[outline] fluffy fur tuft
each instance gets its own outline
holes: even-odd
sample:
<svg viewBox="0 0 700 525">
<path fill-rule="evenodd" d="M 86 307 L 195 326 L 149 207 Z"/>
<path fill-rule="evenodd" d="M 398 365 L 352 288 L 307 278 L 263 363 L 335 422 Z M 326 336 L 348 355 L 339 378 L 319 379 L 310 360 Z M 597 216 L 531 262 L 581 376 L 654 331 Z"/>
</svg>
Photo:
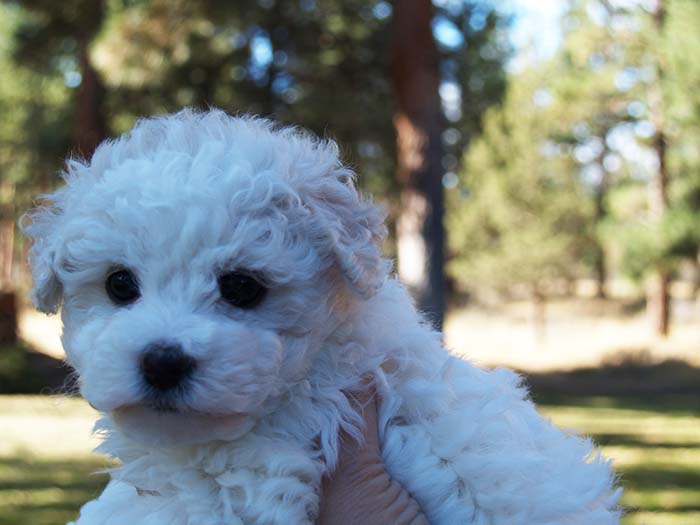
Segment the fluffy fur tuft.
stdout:
<svg viewBox="0 0 700 525">
<path fill-rule="evenodd" d="M 335 469 L 340 428 L 358 436 L 361 420 L 343 393 L 360 387 L 364 375 L 373 374 L 381 395 L 380 432 L 383 458 L 391 474 L 411 492 L 434 524 L 525 525 L 614 525 L 620 520 L 611 465 L 597 454 L 590 441 L 558 430 L 537 413 L 516 375 L 506 370 L 485 371 L 450 355 L 415 310 L 403 286 L 388 276 L 389 264 L 379 253 L 385 233 L 383 212 L 355 190 L 352 172 L 340 162 L 336 145 L 292 128 L 280 128 L 265 119 L 186 110 L 173 115 L 140 121 L 131 133 L 100 146 L 90 161 L 68 161 L 64 185 L 27 216 L 22 229 L 34 241 L 30 255 L 35 285 L 31 296 L 39 310 L 53 313 L 61 306 L 66 354 L 79 375 L 82 394 L 104 415 L 98 427 L 105 438 L 100 450 L 122 461 L 101 497 L 83 506 L 78 525 L 151 525 L 312 524 L 317 516 L 322 476 Z M 147 384 L 139 364 L 146 347 L 159 341 L 177 345 L 197 363 L 193 373 L 175 389 L 159 393 Z M 221 299 L 217 278 L 230 270 L 254 275 L 268 290 L 263 301 L 252 309 L 235 308 Z M 116 269 L 131 271 L 139 287 L 139 298 L 127 306 L 113 303 L 105 292 L 105 280 Z"/>
</svg>

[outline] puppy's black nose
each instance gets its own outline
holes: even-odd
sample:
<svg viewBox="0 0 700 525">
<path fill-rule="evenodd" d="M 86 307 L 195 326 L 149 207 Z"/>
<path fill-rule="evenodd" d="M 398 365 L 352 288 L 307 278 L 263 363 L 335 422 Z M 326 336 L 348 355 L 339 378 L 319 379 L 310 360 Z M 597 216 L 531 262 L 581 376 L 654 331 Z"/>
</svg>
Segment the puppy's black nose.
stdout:
<svg viewBox="0 0 700 525">
<path fill-rule="evenodd" d="M 166 343 L 157 343 L 147 346 L 142 355 L 140 363 L 142 373 L 146 382 L 157 390 L 166 391 L 176 387 L 193 371 L 196 365 L 196 361 L 185 353 L 179 345 Z"/>
</svg>

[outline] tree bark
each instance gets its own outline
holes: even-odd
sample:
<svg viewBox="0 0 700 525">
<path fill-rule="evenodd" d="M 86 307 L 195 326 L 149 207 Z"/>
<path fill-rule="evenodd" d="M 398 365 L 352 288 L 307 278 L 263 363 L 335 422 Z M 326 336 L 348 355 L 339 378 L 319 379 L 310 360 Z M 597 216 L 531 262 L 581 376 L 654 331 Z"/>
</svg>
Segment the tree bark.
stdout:
<svg viewBox="0 0 700 525">
<path fill-rule="evenodd" d="M 537 284 L 534 284 L 532 290 L 533 322 L 535 341 L 538 345 L 544 344 L 546 337 L 546 305 L 547 299 L 546 295 L 542 292 Z"/>
<path fill-rule="evenodd" d="M 608 187 L 608 176 L 603 161 L 608 149 L 604 148 L 599 160 L 599 164 L 601 171 L 601 179 L 595 190 L 594 201 L 595 225 L 598 226 L 605 220 L 608 214 L 607 203 L 606 203 Z M 598 235 L 595 235 L 594 256 L 594 271 L 596 283 L 596 289 L 595 296 L 600 299 L 605 299 L 607 296 L 606 286 L 607 278 L 607 265 L 605 249 Z M 601 136 L 605 137 L 606 133 Z"/>
<path fill-rule="evenodd" d="M 96 0 L 92 5 L 94 15 L 92 29 L 87 29 L 78 36 L 77 47 L 77 56 L 82 77 L 77 100 L 77 115 L 74 132 L 74 147 L 77 153 L 86 158 L 90 158 L 96 147 L 107 136 L 107 127 L 103 109 L 106 90 L 97 70 L 93 66 L 90 56 L 90 45 L 97 31 L 102 25 L 104 17 L 104 0 Z"/>
<path fill-rule="evenodd" d="M 398 179 L 401 186 L 400 206 L 397 221 L 398 274 L 414 295 L 419 308 L 439 330 L 442 326 L 445 308 L 444 249 L 444 198 L 442 184 L 442 152 L 441 135 L 444 126 L 439 93 L 440 74 L 439 69 L 440 57 L 431 27 L 433 8 L 430 0 L 397 0 L 394 4 L 392 59 L 392 77 L 397 104 L 394 122 L 397 138 Z"/>
<path fill-rule="evenodd" d="M 667 273 L 662 270 L 657 270 L 652 276 L 648 284 L 647 307 L 654 334 L 663 337 L 667 336 L 669 332 L 670 306 L 670 296 L 668 292 L 669 284 L 669 277 Z"/>
<path fill-rule="evenodd" d="M 663 65 L 657 58 L 657 77 L 649 92 L 649 101 L 651 118 L 656 128 L 656 135 L 654 139 L 654 147 L 658 162 L 658 166 L 649 183 L 649 207 L 651 219 L 659 224 L 663 219 L 668 207 L 668 193 L 669 175 L 667 170 L 666 155 L 665 112 L 662 83 L 664 74 Z M 668 272 L 662 268 L 657 268 L 649 281 L 647 291 L 647 310 L 654 334 L 665 338 L 669 331 L 670 311 L 669 278 Z M 663 0 L 657 0 L 657 6 L 654 15 L 656 32 L 659 39 L 663 35 L 665 20 L 665 8 Z"/>
<path fill-rule="evenodd" d="M 12 284 L 13 258 L 14 248 L 14 215 L 0 217 L 0 290 L 10 288 Z M 1 216 L 6 214 L 0 213 Z"/>
<path fill-rule="evenodd" d="M 14 345 L 17 341 L 17 294 L 12 290 L 4 291 L 0 290 L 0 352 L 3 347 Z"/>
<path fill-rule="evenodd" d="M 13 274 L 14 247 L 15 215 L 14 199 L 15 189 L 14 183 L 8 182 L 0 185 L 0 347 L 15 344 L 17 337 L 17 299 Z"/>
<path fill-rule="evenodd" d="M 595 240 L 593 269 L 595 274 L 596 286 L 595 296 L 599 299 L 604 299 L 608 296 L 605 287 L 608 278 L 608 272 L 603 244 L 600 240 L 597 234 Z M 598 225 L 607 217 L 608 211 L 605 201 L 608 188 L 607 174 L 601 161 L 600 166 L 602 173 L 600 183 L 595 189 L 594 203 L 595 207 L 595 224 Z"/>
</svg>

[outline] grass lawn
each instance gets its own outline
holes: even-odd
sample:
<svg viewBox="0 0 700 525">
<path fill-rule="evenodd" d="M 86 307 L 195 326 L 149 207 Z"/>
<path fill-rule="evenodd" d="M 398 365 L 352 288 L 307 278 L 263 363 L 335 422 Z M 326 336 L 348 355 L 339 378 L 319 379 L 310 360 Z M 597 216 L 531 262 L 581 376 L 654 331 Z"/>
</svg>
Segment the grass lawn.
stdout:
<svg viewBox="0 0 700 525">
<path fill-rule="evenodd" d="M 76 518 L 78 509 L 86 501 L 98 495 L 106 482 L 107 476 L 93 473 L 109 465 L 104 459 L 89 453 L 97 442 L 90 437 L 90 432 L 95 419 L 95 412 L 82 399 L 42 396 L 16 396 L 2 395 L 0 402 L 0 525 L 59 525 Z"/>
<path fill-rule="evenodd" d="M 550 417 L 558 426 L 578 429 L 590 435 L 601 445 L 606 456 L 612 458 L 625 490 L 622 501 L 628 512 L 622 522 L 626 525 L 697 525 L 700 521 L 700 412 L 700 399 L 696 396 L 667 396 L 646 401 L 637 398 L 585 397 L 544 401 L 540 403 L 541 411 Z"/>
<path fill-rule="evenodd" d="M 541 410 L 561 426 L 579 429 L 594 436 L 603 446 L 605 454 L 614 459 L 625 489 L 623 502 L 630 510 L 622 522 L 627 525 L 697 525 L 700 521 L 700 402 L 697 397 L 664 397 L 644 402 L 637 398 L 579 397 L 572 399 L 547 399 L 540 402 Z M 74 518 L 81 504 L 97 495 L 107 478 L 93 473 L 106 466 L 106 462 L 88 452 L 95 443 L 88 436 L 95 414 L 82 400 L 32 396 L 0 396 L 0 510 L 0 525 L 58 525 Z"/>
</svg>

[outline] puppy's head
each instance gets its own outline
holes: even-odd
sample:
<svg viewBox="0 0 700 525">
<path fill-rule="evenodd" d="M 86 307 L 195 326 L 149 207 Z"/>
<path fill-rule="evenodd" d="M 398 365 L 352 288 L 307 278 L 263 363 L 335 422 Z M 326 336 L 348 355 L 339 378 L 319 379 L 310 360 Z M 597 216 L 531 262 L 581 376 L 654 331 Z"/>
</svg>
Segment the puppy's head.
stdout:
<svg viewBox="0 0 700 525">
<path fill-rule="evenodd" d="M 82 393 L 95 408 L 110 413 L 125 431 L 143 439 L 162 442 L 188 442 L 231 438 L 245 431 L 256 418 L 270 411 L 293 384 L 305 379 L 312 359 L 351 303 L 369 297 L 381 286 L 387 272 L 378 247 L 384 235 L 383 214 L 355 191 L 351 172 L 340 163 L 336 146 L 292 129 L 277 129 L 268 121 L 252 118 L 232 118 L 216 110 L 201 114 L 186 110 L 174 115 L 141 121 L 128 135 L 100 146 L 89 163 L 69 161 L 65 175 L 66 185 L 46 198 L 45 205 L 30 212 L 23 229 L 33 242 L 30 257 L 35 285 L 31 296 L 40 311 L 55 312 L 62 304 L 63 340 L 68 359 L 79 374 Z"/>
</svg>

